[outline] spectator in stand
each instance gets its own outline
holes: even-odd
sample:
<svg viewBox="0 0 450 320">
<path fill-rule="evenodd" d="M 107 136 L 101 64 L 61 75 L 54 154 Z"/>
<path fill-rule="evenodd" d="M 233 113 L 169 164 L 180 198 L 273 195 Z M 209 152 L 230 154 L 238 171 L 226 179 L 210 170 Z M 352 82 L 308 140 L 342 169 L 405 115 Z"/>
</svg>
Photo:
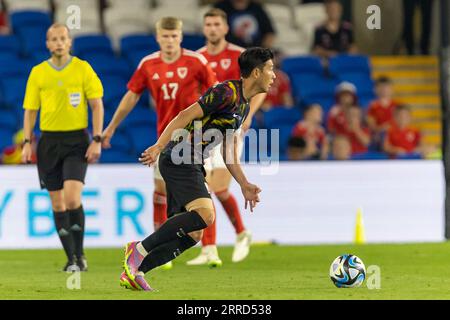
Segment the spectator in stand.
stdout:
<svg viewBox="0 0 450 320">
<path fill-rule="evenodd" d="M 356 87 L 352 83 L 348 82 L 341 82 L 336 88 L 335 97 L 336 103 L 330 110 L 328 114 L 327 125 L 327 129 L 330 134 L 337 134 L 345 130 L 346 121 L 345 116 L 346 110 L 352 106 L 358 104 Z"/>
<path fill-rule="evenodd" d="M 244 47 L 262 46 L 263 47 L 269 48 L 273 47 L 275 36 L 275 32 L 270 19 L 261 4 L 251 0 L 223 0 L 214 5 L 226 12 L 228 19 L 228 23 L 230 27 L 230 31 L 227 36 L 226 40 L 239 46 Z"/>
<path fill-rule="evenodd" d="M 287 153 L 288 160 L 293 161 L 303 160 L 305 159 L 304 152 L 305 154 L 306 143 L 304 139 L 300 137 L 291 136 L 288 142 L 288 146 Z"/>
<path fill-rule="evenodd" d="M 13 137 L 14 145 L 4 148 L 0 157 L 0 164 L 22 164 L 22 145 L 24 138 L 24 134 L 23 130 L 19 130 Z M 35 137 L 33 137 L 31 143 L 32 150 L 31 163 L 37 163 L 36 150 L 37 143 Z"/>
<path fill-rule="evenodd" d="M 8 16 L 7 12 L 5 8 L 4 2 L 0 0 L 0 35 L 6 35 L 10 33 L 10 30 L 8 20 Z"/>
<path fill-rule="evenodd" d="M 381 149 L 383 141 L 382 140 L 383 134 L 390 128 L 393 118 L 394 111 L 398 104 L 393 98 L 393 93 L 392 82 L 388 77 L 382 76 L 376 80 L 375 87 L 377 98 L 369 104 L 367 115 L 367 121 L 372 137 L 372 141 L 376 149 Z"/>
<path fill-rule="evenodd" d="M 292 132 L 292 138 L 301 138 L 305 143 L 305 147 L 302 151 L 301 158 L 302 160 L 327 159 L 329 150 L 329 143 L 324 129 L 321 124 L 323 120 L 323 112 L 322 107 L 318 104 L 309 105 L 304 112 L 304 119 L 298 122 Z"/>
<path fill-rule="evenodd" d="M 332 160 L 349 160 L 351 159 L 352 151 L 351 143 L 348 137 L 341 135 L 336 135 L 332 140 L 332 150 L 331 155 L 329 159 Z"/>
<path fill-rule="evenodd" d="M 294 106 L 294 101 L 292 96 L 290 80 L 288 76 L 285 72 L 280 69 L 281 65 L 282 58 L 282 54 L 280 50 L 273 50 L 274 56 L 274 70 L 276 77 L 267 94 L 266 98 L 261 107 L 262 110 L 267 111 L 273 107 L 283 107 L 290 108 Z"/>
<path fill-rule="evenodd" d="M 394 123 L 388 130 L 384 142 L 384 150 L 390 157 L 395 158 L 401 156 L 412 156 L 420 154 L 425 155 L 428 151 L 421 144 L 421 135 L 419 130 L 411 125 L 412 119 L 410 107 L 406 105 L 399 105 L 394 112 Z"/>
<path fill-rule="evenodd" d="M 327 19 L 324 24 L 316 28 L 314 36 L 313 49 L 313 53 L 321 57 L 325 66 L 328 66 L 328 59 L 338 54 L 349 53 L 357 53 L 357 48 L 354 42 L 352 26 L 350 22 L 342 21 L 342 6 L 339 0 L 325 0 L 324 3 L 327 16 Z"/>
<path fill-rule="evenodd" d="M 362 117 L 363 113 L 361 107 L 354 105 L 346 110 L 345 118 L 346 118 L 344 130 L 338 133 L 347 136 L 350 141 L 351 145 L 352 155 L 365 153 L 368 151 L 368 147 L 370 143 L 370 132 L 368 127 L 363 124 Z"/>
<path fill-rule="evenodd" d="M 403 38 L 405 41 L 406 48 L 409 55 L 414 55 L 415 51 L 414 22 L 416 10 L 416 6 L 419 5 L 421 18 L 421 29 L 420 50 L 420 54 L 425 55 L 429 54 L 430 41 L 431 37 L 431 32 L 433 0 L 403 0 Z"/>
</svg>

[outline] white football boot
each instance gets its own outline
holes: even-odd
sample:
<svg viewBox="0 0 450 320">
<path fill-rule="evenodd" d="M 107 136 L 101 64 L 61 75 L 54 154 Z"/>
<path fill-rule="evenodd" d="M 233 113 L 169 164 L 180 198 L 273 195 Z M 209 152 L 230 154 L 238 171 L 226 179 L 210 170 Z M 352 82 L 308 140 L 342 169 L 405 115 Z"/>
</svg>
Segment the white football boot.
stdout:
<svg viewBox="0 0 450 320">
<path fill-rule="evenodd" d="M 245 230 L 241 232 L 241 233 L 237 235 L 236 244 L 235 244 L 232 256 L 232 261 L 235 262 L 239 262 L 243 260 L 248 256 L 250 249 L 251 240 L 252 236 L 250 231 L 246 230 Z"/>
</svg>

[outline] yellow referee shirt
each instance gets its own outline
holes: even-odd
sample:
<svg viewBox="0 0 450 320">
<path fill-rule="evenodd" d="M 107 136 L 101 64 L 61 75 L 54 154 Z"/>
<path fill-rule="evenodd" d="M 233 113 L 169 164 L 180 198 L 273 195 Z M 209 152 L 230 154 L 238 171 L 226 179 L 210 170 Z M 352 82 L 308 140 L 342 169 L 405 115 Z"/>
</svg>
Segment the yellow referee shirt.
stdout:
<svg viewBox="0 0 450 320">
<path fill-rule="evenodd" d="M 71 57 L 68 63 L 61 68 L 54 67 L 48 60 L 41 63 L 33 68 L 28 79 L 24 101 L 24 109 L 35 110 L 40 110 L 40 131 L 71 131 L 83 129 L 88 126 L 88 108 L 87 99 L 103 98 L 103 87 L 97 75 L 87 61 L 80 60 L 76 57 Z"/>
</svg>

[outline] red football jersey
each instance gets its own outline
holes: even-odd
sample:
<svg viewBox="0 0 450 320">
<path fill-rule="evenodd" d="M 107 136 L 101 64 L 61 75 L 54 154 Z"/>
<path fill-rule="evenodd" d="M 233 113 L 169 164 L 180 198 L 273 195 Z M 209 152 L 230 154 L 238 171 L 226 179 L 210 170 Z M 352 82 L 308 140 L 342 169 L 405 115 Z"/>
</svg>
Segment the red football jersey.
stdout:
<svg viewBox="0 0 450 320">
<path fill-rule="evenodd" d="M 370 103 L 368 110 L 368 115 L 374 118 L 376 122 L 377 126 L 380 126 L 390 122 L 393 120 L 393 114 L 394 110 L 398 105 L 395 101 L 391 100 L 390 102 L 387 106 L 383 106 L 380 102 L 379 100 L 375 100 Z"/>
<path fill-rule="evenodd" d="M 203 55 L 207 60 L 211 68 L 215 73 L 218 81 L 222 82 L 226 80 L 236 80 L 240 79 L 240 71 L 238 63 L 238 59 L 240 55 L 245 49 L 230 43 L 228 43 L 226 47 L 223 51 L 218 54 L 214 55 L 210 55 L 207 51 L 207 47 L 206 46 L 199 49 L 197 52 Z"/>
<path fill-rule="evenodd" d="M 280 70 L 275 70 L 276 77 L 268 92 L 265 100 L 270 102 L 272 106 L 283 106 L 284 104 L 283 97 L 285 93 L 291 94 L 291 89 L 290 80 L 287 74 Z"/>
<path fill-rule="evenodd" d="M 171 63 L 165 63 L 161 58 L 161 52 L 159 51 L 143 58 L 127 85 L 128 89 L 137 94 L 141 94 L 146 87 L 149 90 L 156 105 L 157 121 L 157 131 L 159 136 L 170 122 L 179 112 L 193 104 L 197 101 L 205 89 L 209 88 L 217 82 L 215 74 L 208 65 L 206 59 L 201 55 L 197 53 L 186 49 L 182 49 L 181 56 L 175 61 Z"/>
<path fill-rule="evenodd" d="M 294 127 L 292 132 L 292 136 L 297 137 L 301 137 L 305 139 L 305 140 L 309 138 L 314 140 L 317 145 L 323 145 L 323 143 L 325 136 L 325 129 L 320 126 L 310 129 L 305 123 L 305 121 L 299 121 L 295 127 Z"/>
<path fill-rule="evenodd" d="M 388 131 L 387 138 L 390 144 L 396 147 L 400 147 L 404 149 L 409 153 L 414 151 L 415 148 L 419 146 L 420 140 L 420 133 L 418 129 L 412 127 L 408 127 L 403 129 L 398 128 L 397 126 L 393 125 Z"/>
<path fill-rule="evenodd" d="M 346 131 L 345 130 L 346 124 L 346 120 L 344 111 L 342 107 L 338 105 L 334 105 L 330 110 L 328 114 L 327 125 L 327 131 L 333 134 L 341 134 Z"/>
</svg>

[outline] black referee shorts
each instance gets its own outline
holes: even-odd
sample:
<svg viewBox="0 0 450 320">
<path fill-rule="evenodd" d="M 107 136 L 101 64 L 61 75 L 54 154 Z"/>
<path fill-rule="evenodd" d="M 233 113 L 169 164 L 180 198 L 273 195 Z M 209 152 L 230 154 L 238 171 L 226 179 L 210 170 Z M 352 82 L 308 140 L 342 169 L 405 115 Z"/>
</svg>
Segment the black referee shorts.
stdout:
<svg viewBox="0 0 450 320">
<path fill-rule="evenodd" d="M 210 194 L 207 187 L 205 178 L 206 173 L 202 164 L 174 164 L 171 159 L 171 148 L 167 148 L 160 154 L 159 161 L 159 169 L 166 185 L 167 199 L 167 214 L 169 218 L 176 214 L 187 211 L 186 210 L 185 206 L 192 201 L 201 198 L 211 198 Z"/>
<path fill-rule="evenodd" d="M 87 167 L 87 162 L 85 154 L 89 145 L 89 137 L 86 130 L 76 130 L 78 131 L 60 132 L 43 132 L 37 146 L 37 164 L 41 188 L 50 191 L 57 191 L 63 188 L 64 181 L 69 180 L 76 180 L 84 183 Z"/>
</svg>

